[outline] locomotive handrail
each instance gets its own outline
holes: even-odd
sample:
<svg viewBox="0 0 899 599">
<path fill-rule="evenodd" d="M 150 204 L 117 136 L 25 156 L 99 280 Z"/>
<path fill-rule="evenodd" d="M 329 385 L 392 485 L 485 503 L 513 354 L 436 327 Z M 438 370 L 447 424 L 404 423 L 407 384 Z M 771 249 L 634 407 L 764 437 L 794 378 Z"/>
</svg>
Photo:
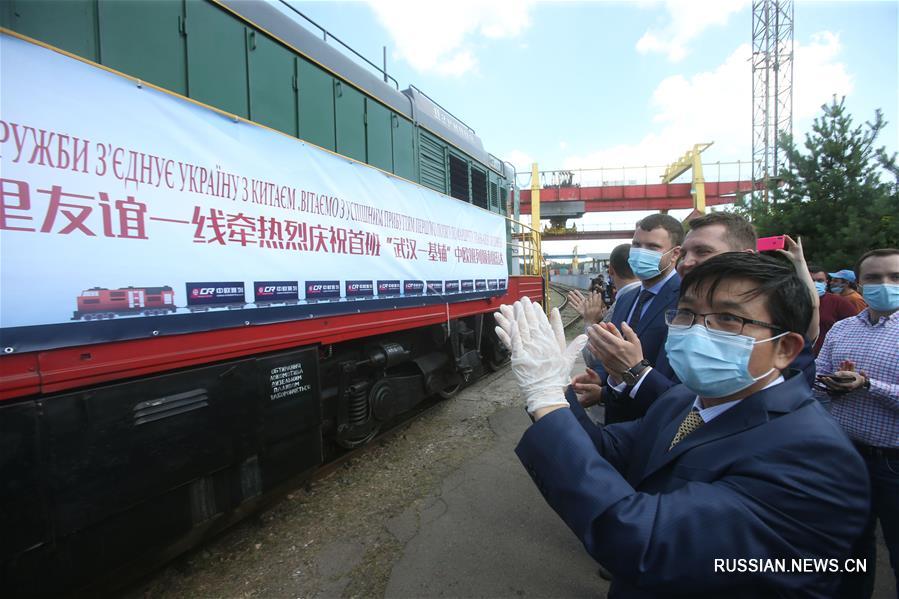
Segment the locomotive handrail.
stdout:
<svg viewBox="0 0 899 599">
<path fill-rule="evenodd" d="M 506 216 L 506 220 L 512 225 L 511 237 L 513 241 L 507 242 L 507 246 L 521 250 L 516 256 L 520 262 L 521 274 L 541 276 L 546 270 L 541 248 L 542 234 L 539 230 L 533 228 L 510 217 Z"/>
<path fill-rule="evenodd" d="M 316 22 L 297 9 L 285 0 L 281 0 L 281 3 L 294 12 L 319 29 L 324 34 L 323 39 L 326 43 L 329 37 L 337 42 L 349 51 L 375 69 L 385 77 L 393 81 L 398 92 L 399 90 L 399 85 L 397 80 L 380 67 L 376 65 Z"/>
</svg>

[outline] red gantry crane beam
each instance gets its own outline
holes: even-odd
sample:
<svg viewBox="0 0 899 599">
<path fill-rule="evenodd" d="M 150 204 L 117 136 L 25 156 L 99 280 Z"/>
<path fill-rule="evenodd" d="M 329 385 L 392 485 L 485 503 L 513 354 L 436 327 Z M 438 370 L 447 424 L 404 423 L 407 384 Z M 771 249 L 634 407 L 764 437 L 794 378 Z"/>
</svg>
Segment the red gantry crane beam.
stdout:
<svg viewBox="0 0 899 599">
<path fill-rule="evenodd" d="M 583 201 L 585 212 L 631 211 L 642 210 L 653 211 L 694 208 L 694 201 L 691 191 L 692 183 L 614 185 L 590 187 L 570 186 L 545 187 L 540 190 L 540 199 L 541 203 L 572 201 Z M 750 192 L 753 187 L 752 181 L 705 182 L 706 205 L 719 205 L 733 203 L 737 195 Z M 520 209 L 522 214 L 530 214 L 530 190 L 520 190 Z"/>
</svg>

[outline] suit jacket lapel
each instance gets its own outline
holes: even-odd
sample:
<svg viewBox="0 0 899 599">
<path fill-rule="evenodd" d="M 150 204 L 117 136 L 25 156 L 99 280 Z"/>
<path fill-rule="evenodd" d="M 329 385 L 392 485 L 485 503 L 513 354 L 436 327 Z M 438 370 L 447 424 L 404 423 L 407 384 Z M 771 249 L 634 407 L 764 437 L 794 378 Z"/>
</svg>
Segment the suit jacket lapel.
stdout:
<svg viewBox="0 0 899 599">
<path fill-rule="evenodd" d="M 644 470 L 634 487 L 690 449 L 736 434 L 767 422 L 770 414 L 782 414 L 791 412 L 800 408 L 806 403 L 815 401 L 802 373 L 795 370 L 789 370 L 783 373 L 786 379 L 783 383 L 762 390 L 746 398 L 711 421 L 700 427 L 668 452 L 668 448 L 680 424 L 693 404 L 694 396 L 685 404 L 676 409 L 670 421 L 660 427 Z"/>
<path fill-rule="evenodd" d="M 679 289 L 679 275 L 675 274 L 672 278 L 668 280 L 651 301 L 645 313 L 641 318 L 635 331 L 638 336 L 652 323 L 654 318 L 666 308 L 671 300 L 672 296 L 676 294 L 675 288 Z"/>
<path fill-rule="evenodd" d="M 639 296 L 642 289 L 642 285 L 638 285 L 633 289 L 629 290 L 626 294 L 621 297 L 624 301 L 616 304 L 616 311 L 619 314 L 613 314 L 612 323 L 620 329 L 621 323 L 626 321 Z M 629 293 L 632 297 L 628 297 Z"/>
<path fill-rule="evenodd" d="M 646 469 L 640 479 L 640 483 L 674 460 L 689 449 L 733 435 L 767 422 L 768 418 L 764 397 L 758 393 L 743 400 L 710 422 L 703 425 L 685 438 L 669 451 L 668 449 L 681 423 L 693 406 L 691 401 L 686 410 L 681 410 L 677 418 L 663 427 L 654 444 Z"/>
</svg>

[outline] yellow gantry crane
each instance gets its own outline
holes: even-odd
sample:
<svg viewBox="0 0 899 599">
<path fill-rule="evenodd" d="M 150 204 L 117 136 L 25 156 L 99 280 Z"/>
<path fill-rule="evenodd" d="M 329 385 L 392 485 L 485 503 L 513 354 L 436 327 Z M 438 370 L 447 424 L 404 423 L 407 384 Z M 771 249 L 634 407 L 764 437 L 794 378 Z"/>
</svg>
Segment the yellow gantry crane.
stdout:
<svg viewBox="0 0 899 599">
<path fill-rule="evenodd" d="M 696 144 L 675 162 L 668 166 L 665 173 L 662 177 L 662 183 L 667 184 L 688 170 L 692 168 L 692 184 L 691 193 L 693 197 L 694 213 L 705 214 L 706 209 L 704 180 L 701 159 L 701 153 L 710 147 L 714 142 Z"/>
</svg>

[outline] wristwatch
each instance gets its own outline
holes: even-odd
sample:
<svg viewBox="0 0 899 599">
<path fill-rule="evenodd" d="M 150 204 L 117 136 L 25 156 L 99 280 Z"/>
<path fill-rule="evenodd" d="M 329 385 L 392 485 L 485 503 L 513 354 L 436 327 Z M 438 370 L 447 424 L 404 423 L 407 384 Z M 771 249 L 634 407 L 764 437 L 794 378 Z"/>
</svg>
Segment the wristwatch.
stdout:
<svg viewBox="0 0 899 599">
<path fill-rule="evenodd" d="M 629 386 L 635 385 L 646 368 L 651 366 L 650 362 L 645 358 L 634 366 L 622 372 L 622 380 Z"/>
</svg>

